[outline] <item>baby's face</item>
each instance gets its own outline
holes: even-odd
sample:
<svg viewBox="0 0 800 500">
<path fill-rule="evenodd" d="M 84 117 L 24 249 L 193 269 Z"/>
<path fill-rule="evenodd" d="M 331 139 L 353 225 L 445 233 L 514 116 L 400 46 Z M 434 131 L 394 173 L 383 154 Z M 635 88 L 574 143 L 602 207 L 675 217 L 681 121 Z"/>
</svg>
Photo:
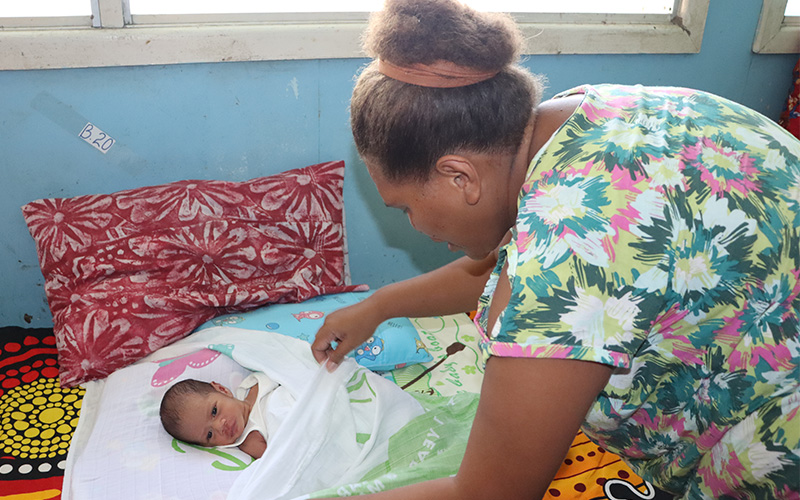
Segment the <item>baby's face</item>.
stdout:
<svg viewBox="0 0 800 500">
<path fill-rule="evenodd" d="M 247 403 L 234 398 L 228 389 L 216 383 L 212 383 L 216 391 L 205 395 L 192 395 L 186 398 L 184 407 L 181 413 L 181 430 L 187 441 L 210 447 L 229 445 L 235 442 L 243 432 L 247 422 L 251 408 Z"/>
</svg>

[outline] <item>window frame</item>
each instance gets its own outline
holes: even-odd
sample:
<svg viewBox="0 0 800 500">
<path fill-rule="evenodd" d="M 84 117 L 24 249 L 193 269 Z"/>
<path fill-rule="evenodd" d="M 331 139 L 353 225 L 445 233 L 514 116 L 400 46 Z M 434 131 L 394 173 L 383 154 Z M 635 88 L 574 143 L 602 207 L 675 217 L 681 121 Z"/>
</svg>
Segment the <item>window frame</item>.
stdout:
<svg viewBox="0 0 800 500">
<path fill-rule="evenodd" d="M 368 20 L 365 13 L 232 15 L 226 16 L 131 16 L 125 0 L 93 0 L 92 18 L 47 18 L 49 26 L 33 27 L 34 20 L 15 20 L 18 25 L 12 26 L 8 18 L 0 19 L 0 70 L 11 70 L 153 65 L 239 61 L 357 58 L 364 57 L 359 41 Z M 588 14 L 515 14 L 528 43 L 523 54 L 699 53 L 701 47 L 709 0 L 676 0 L 672 15 Z"/>
<path fill-rule="evenodd" d="M 763 54 L 800 53 L 800 17 L 784 17 L 788 0 L 763 0 L 762 8 L 753 46 L 753 52 Z"/>
</svg>

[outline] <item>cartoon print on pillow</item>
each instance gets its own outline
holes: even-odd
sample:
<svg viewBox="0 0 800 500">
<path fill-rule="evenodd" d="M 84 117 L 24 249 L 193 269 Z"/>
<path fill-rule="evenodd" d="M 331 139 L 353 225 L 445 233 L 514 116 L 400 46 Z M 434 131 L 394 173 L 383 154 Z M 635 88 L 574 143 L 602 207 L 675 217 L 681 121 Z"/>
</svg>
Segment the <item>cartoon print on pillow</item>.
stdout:
<svg viewBox="0 0 800 500">
<path fill-rule="evenodd" d="M 224 316 L 219 318 L 215 318 L 212 322 L 215 326 L 225 326 L 234 325 L 240 323 L 244 321 L 244 317 L 240 316 Z"/>
<path fill-rule="evenodd" d="M 384 348 L 384 341 L 380 336 L 374 335 L 358 347 L 355 352 L 355 358 L 357 362 L 366 359 L 373 361 L 380 355 Z"/>
<path fill-rule="evenodd" d="M 171 358 L 154 361 L 160 365 L 154 374 L 151 380 L 152 387 L 161 387 L 173 381 L 185 371 L 187 367 L 200 368 L 206 366 L 215 360 L 221 353 L 210 349 L 203 349 L 201 350 Z"/>
<path fill-rule="evenodd" d="M 295 313 L 291 314 L 299 321 L 303 319 L 310 319 L 315 320 L 323 318 L 325 314 L 320 311 L 304 311 L 299 313 Z"/>
<path fill-rule="evenodd" d="M 235 346 L 232 344 L 209 344 L 206 348 L 213 350 L 226 356 L 232 359 L 234 359 L 232 354 Z"/>
</svg>

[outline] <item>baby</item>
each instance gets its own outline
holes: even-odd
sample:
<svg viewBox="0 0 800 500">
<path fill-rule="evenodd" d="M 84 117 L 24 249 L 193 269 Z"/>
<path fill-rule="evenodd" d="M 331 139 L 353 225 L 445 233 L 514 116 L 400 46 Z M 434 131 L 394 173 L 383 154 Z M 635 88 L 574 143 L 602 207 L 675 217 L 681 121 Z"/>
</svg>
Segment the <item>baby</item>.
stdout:
<svg viewBox="0 0 800 500">
<path fill-rule="evenodd" d="M 160 408 L 160 417 L 165 430 L 172 436 L 182 441 L 206 447 L 237 447 L 255 459 L 261 458 L 266 449 L 268 436 L 275 431 L 294 403 L 294 399 L 287 390 L 262 373 L 253 373 L 245 379 L 236 391 L 236 396 L 226 387 L 216 382 L 211 383 L 188 379 L 176 383 L 164 394 Z"/>
</svg>

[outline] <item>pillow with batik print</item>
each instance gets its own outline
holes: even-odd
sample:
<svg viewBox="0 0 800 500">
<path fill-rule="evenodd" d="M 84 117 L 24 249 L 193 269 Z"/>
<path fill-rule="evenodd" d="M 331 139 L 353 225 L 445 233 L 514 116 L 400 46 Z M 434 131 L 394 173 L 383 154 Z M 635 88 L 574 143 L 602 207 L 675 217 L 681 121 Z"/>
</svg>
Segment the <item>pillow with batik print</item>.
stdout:
<svg viewBox="0 0 800 500">
<path fill-rule="evenodd" d="M 366 288 L 346 286 L 342 187 L 344 163 L 340 161 L 310 166 L 244 182 L 189 180 L 102 195 L 88 195 L 65 199 L 41 199 L 21 208 L 36 245 L 57 340 L 62 385 L 70 386 L 105 376 L 190 333 L 197 326 L 218 315 L 251 309 L 269 303 L 297 302 L 322 294 Z"/>
</svg>

